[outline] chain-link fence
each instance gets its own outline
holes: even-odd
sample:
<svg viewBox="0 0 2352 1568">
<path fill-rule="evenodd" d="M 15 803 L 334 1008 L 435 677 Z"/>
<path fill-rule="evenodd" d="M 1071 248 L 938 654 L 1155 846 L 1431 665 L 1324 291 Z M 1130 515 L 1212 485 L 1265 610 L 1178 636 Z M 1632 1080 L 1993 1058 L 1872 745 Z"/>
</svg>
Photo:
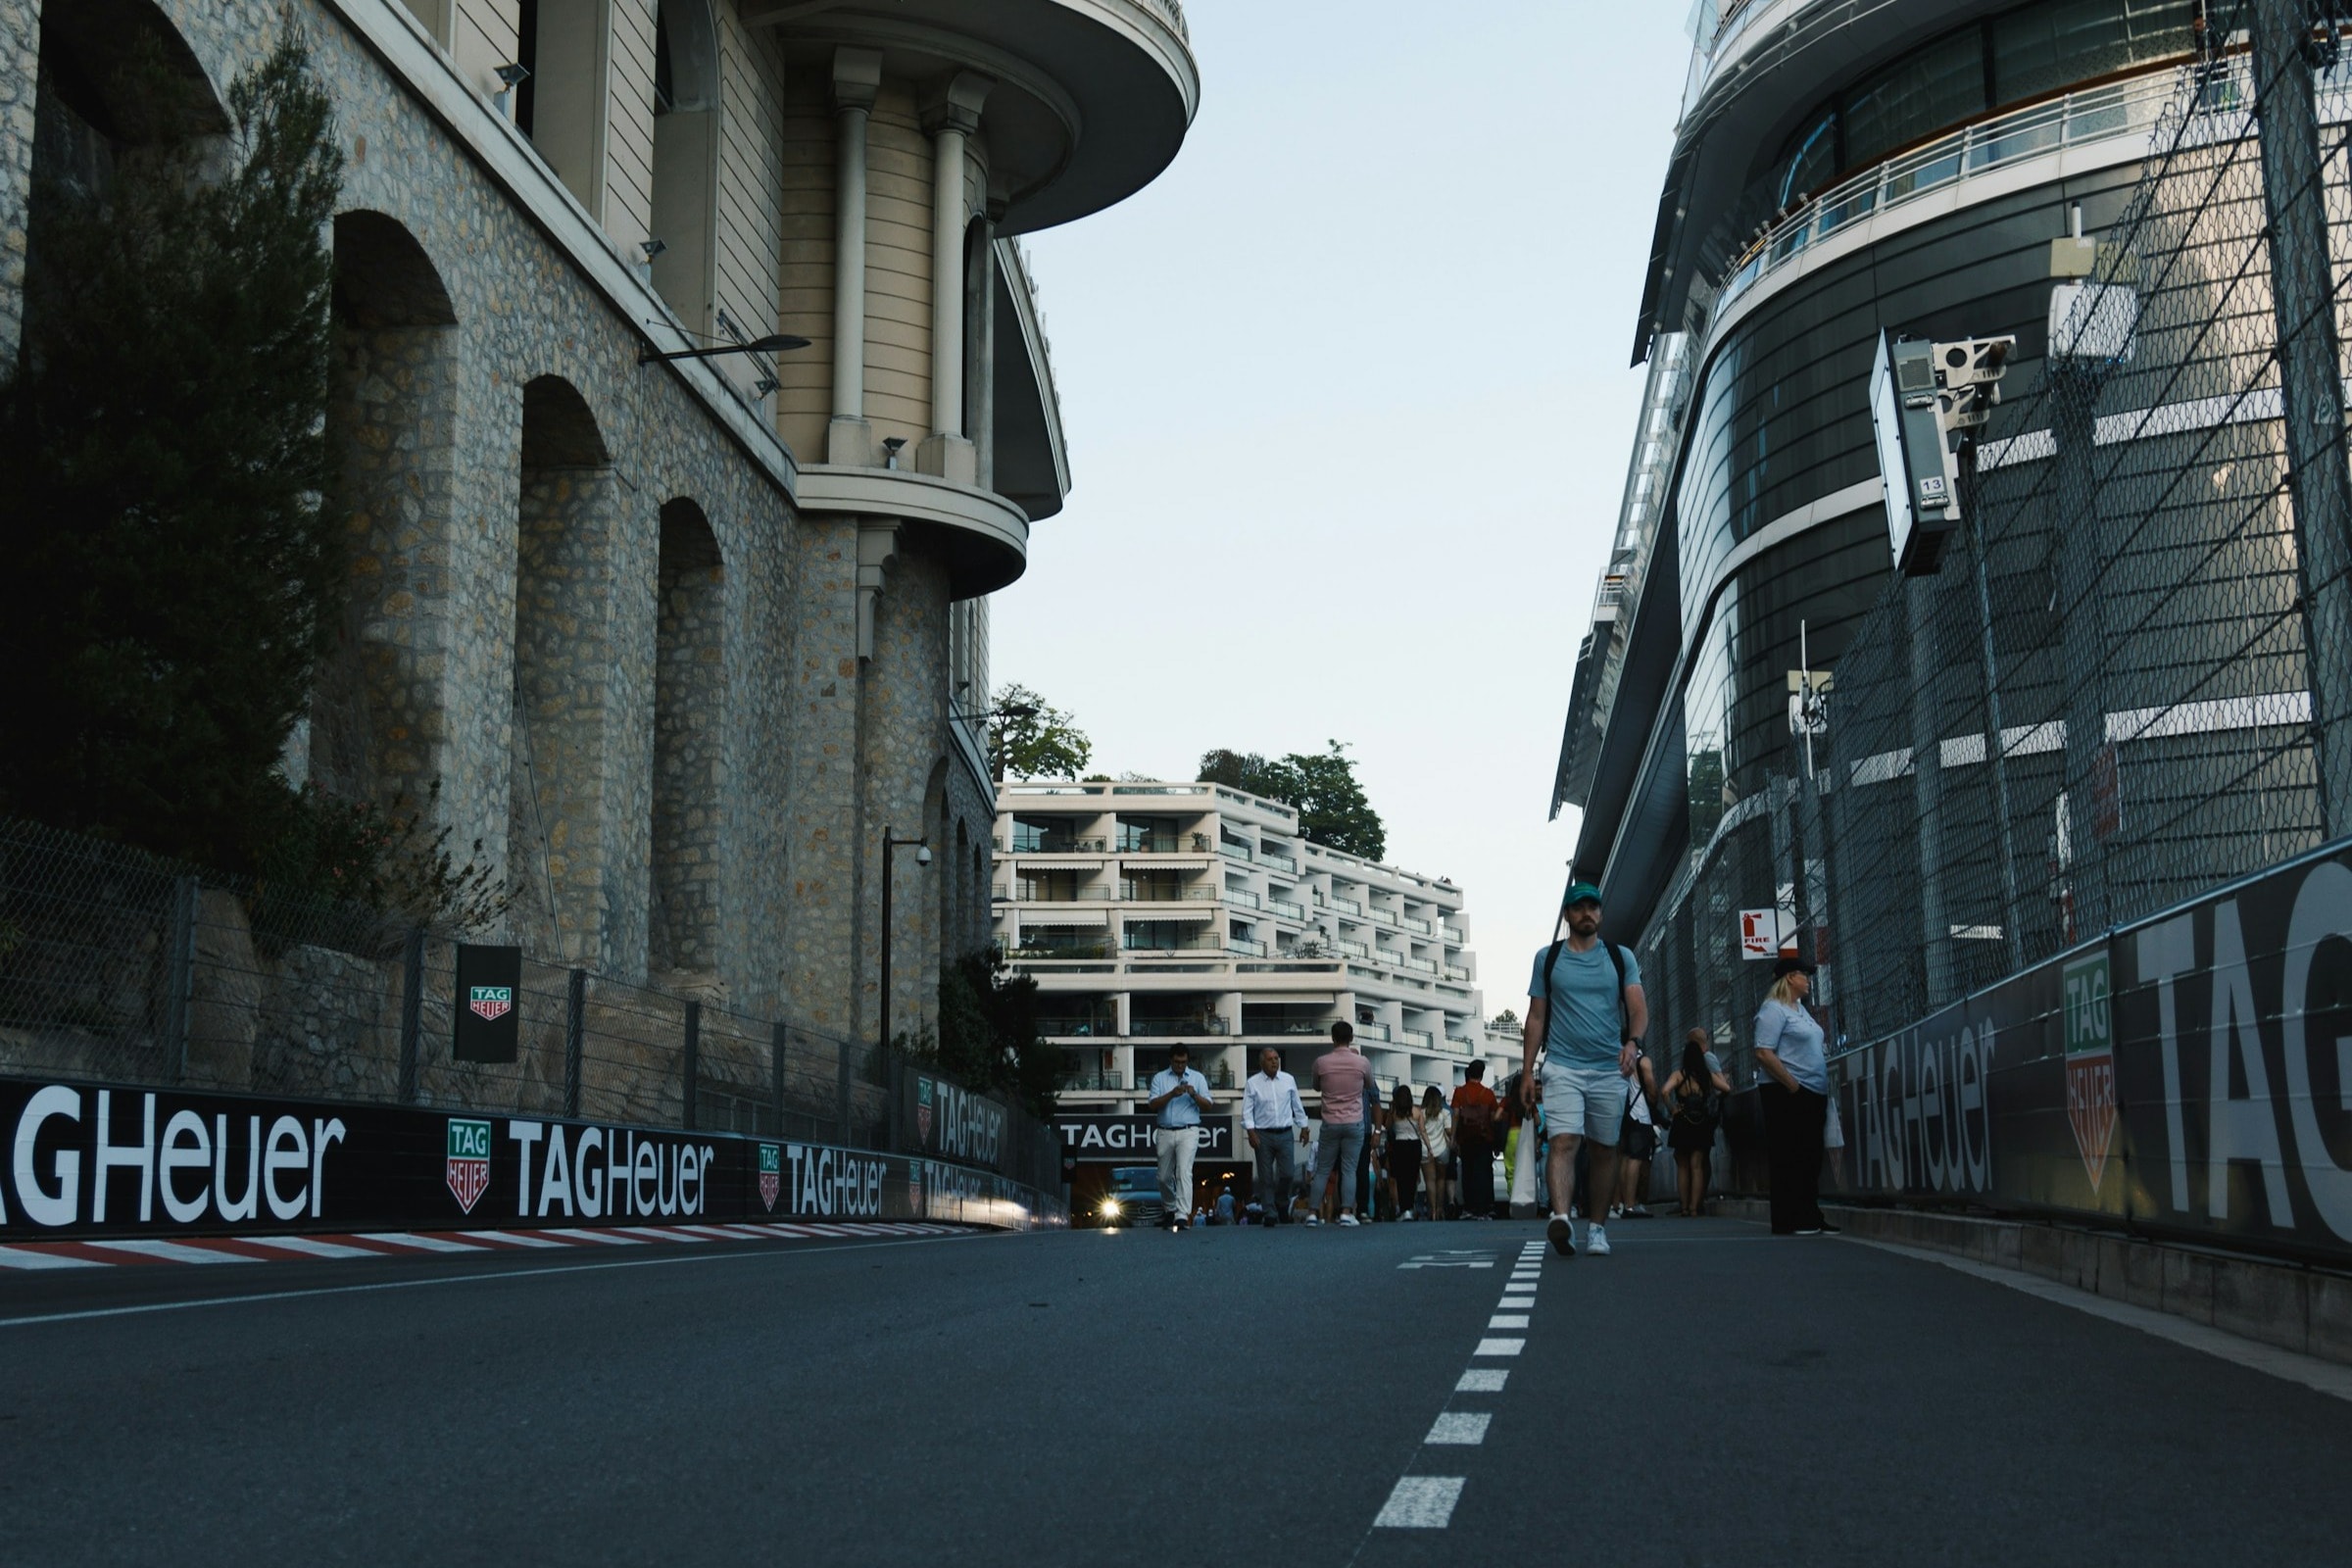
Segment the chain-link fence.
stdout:
<svg viewBox="0 0 2352 1568">
<path fill-rule="evenodd" d="M 515 1001 L 520 1042 L 514 1062 L 486 1063 L 453 1057 L 457 941 L 355 906 L 273 897 L 266 890 L 50 828 L 0 820 L 0 1073 L 420 1105 L 752 1134 L 917 1152 L 901 1115 L 899 1085 L 915 1063 L 876 1045 L 750 1015 L 601 974 L 525 958 Z M 1050 1128 L 1009 1106 L 1000 1169 L 1048 1193 L 1059 1190 L 1058 1151 Z"/>
<path fill-rule="evenodd" d="M 1950 1002 L 2105 932 L 2352 833 L 2352 471 L 2345 459 L 2343 346 L 2352 329 L 2352 42 L 2302 0 L 2214 0 L 2200 61 L 2182 69 L 2129 202 L 2098 233 L 2088 274 L 2059 279 L 2043 357 L 2010 371 L 2001 404 L 1963 460 L 1963 519 L 1933 576 L 1891 577 L 1838 658 L 1809 753 L 1801 730 L 1760 779 L 1690 771 L 1706 833 L 1640 942 L 1662 1017 L 1708 1020 L 1742 1085 L 1753 1080 L 1742 1038 L 1770 971 L 1731 940 L 1744 910 L 1762 912 L 1825 961 L 1824 999 L 1849 1045 L 1891 1035 Z M 1757 713 L 1782 694 L 1753 680 Z"/>
<path fill-rule="evenodd" d="M 2345 719 L 2345 594 L 2352 493 L 2344 457 L 2340 353 L 2352 258 L 2352 74 L 2325 55 L 2314 89 L 2306 32 L 2281 50 L 2225 53 L 2182 73 L 2180 95 L 2155 133 L 2153 158 L 2120 220 L 2098 238 L 2094 270 L 2055 303 L 2043 372 L 1984 431 L 1963 531 L 1936 576 L 1893 580 L 1835 672 L 1826 744 L 1811 779 L 1793 781 L 1794 838 L 1816 847 L 1815 876 L 1789 879 L 1839 976 L 1840 1024 L 1856 1041 L 1889 1033 L 1960 995 L 2079 943 L 2352 830 L 2324 788 Z M 2235 19 L 2213 35 L 2242 41 L 2258 8 L 2247 3 Z M 2269 146 L 2302 137 L 2302 154 Z"/>
</svg>

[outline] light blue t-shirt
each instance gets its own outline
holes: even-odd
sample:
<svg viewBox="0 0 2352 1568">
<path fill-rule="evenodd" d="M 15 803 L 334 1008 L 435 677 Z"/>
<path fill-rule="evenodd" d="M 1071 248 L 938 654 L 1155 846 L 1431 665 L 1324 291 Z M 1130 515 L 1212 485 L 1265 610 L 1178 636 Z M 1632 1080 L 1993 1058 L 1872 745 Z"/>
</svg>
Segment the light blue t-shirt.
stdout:
<svg viewBox="0 0 2352 1568">
<path fill-rule="evenodd" d="M 1548 1062 L 1581 1069 L 1617 1066 L 1628 1021 L 1621 1003 L 1617 968 L 1604 943 L 1598 942 L 1582 954 L 1562 942 L 1552 975 L 1545 1043 Z M 1549 946 L 1534 955 L 1529 992 L 1531 1000 L 1544 997 L 1543 968 Z M 1622 950 L 1627 987 L 1642 984 L 1638 962 L 1630 950 Z"/>
<path fill-rule="evenodd" d="M 1202 1117 L 1198 1102 L 1188 1096 L 1180 1096 L 1159 1108 L 1156 1117 L 1156 1126 L 1175 1129 L 1201 1125 Z M 1204 1096 L 1208 1091 L 1207 1081 L 1200 1071 L 1187 1067 L 1181 1076 L 1171 1069 L 1162 1069 L 1152 1077 L 1148 1098 L 1156 1099 L 1182 1085 L 1189 1085 Z"/>
<path fill-rule="evenodd" d="M 1806 1010 L 1768 999 L 1762 1004 L 1756 1020 L 1755 1045 L 1758 1050 L 1771 1050 L 1801 1087 L 1826 1096 L 1829 1086 L 1826 1064 L 1826 1040 L 1824 1030 Z"/>
</svg>

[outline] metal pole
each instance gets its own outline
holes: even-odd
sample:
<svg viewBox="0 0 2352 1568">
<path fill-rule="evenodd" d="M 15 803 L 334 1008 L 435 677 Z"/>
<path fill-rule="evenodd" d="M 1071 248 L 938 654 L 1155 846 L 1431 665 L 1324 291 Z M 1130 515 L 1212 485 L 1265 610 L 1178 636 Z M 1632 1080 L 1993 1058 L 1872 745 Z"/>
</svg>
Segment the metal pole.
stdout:
<svg viewBox="0 0 2352 1568">
<path fill-rule="evenodd" d="M 1940 738 L 1933 689 L 1933 674 L 1939 669 L 1934 577 L 1912 578 L 1905 586 L 1909 614 L 1912 698 L 1912 757 L 1918 826 L 1917 846 L 1920 876 L 1920 913 L 1928 1008 L 1940 1005 L 1951 998 L 1954 986 L 1950 929 L 1944 902 Z"/>
<path fill-rule="evenodd" d="M 880 1044 L 886 1052 L 891 1040 L 890 1030 L 892 976 L 893 903 L 895 827 L 886 825 L 882 848 L 880 910 L 881 914 L 878 1015 Z"/>
<path fill-rule="evenodd" d="M 2348 472 L 2326 204 L 2311 57 L 2312 20 L 2307 0 L 2252 0 L 2250 24 L 2287 462 L 2312 687 L 2314 743 L 2324 832 L 2328 838 L 2352 832 L 2352 470 Z"/>
<path fill-rule="evenodd" d="M 165 1051 L 167 1081 L 176 1084 L 184 1081 L 191 1034 L 197 906 L 201 889 L 197 877 L 183 876 L 174 880 L 168 986 Z"/>
<path fill-rule="evenodd" d="M 426 933 L 421 927 L 411 929 L 405 945 L 401 1024 L 398 1098 L 402 1103 L 416 1103 L 419 1095 L 421 1026 L 421 1007 Z"/>
<path fill-rule="evenodd" d="M 779 1138 L 783 1133 L 786 1102 L 785 1073 L 788 1046 L 788 1032 L 785 1024 L 777 1023 L 771 1026 L 771 1093 L 774 1120 L 774 1131 Z"/>
<path fill-rule="evenodd" d="M 1996 848 L 2002 894 L 2003 933 L 2013 967 L 2021 967 L 2028 960 L 2020 922 L 2021 910 L 2014 849 L 2014 820 L 2012 816 L 1999 691 L 1999 677 L 1988 577 L 1987 550 L 1981 525 L 1969 527 L 1978 602 L 1985 719 L 1987 726 L 1986 760 L 1990 773 Z"/>
<path fill-rule="evenodd" d="M 699 1093 L 699 1044 L 702 1004 L 699 1001 L 689 1001 L 685 1006 L 682 1062 L 683 1096 L 681 1127 L 686 1130 L 696 1130 Z"/>
<path fill-rule="evenodd" d="M 583 1077 L 584 1036 L 584 1019 L 588 974 L 585 969 L 574 968 L 568 975 L 564 1084 L 564 1116 L 575 1118 L 581 1114 Z"/>
</svg>

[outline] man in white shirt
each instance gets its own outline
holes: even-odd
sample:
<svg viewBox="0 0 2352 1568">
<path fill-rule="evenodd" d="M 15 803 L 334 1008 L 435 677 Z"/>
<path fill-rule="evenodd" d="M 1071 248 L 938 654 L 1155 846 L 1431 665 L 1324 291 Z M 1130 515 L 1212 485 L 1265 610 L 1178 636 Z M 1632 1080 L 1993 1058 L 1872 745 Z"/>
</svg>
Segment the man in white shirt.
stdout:
<svg viewBox="0 0 2352 1568">
<path fill-rule="evenodd" d="M 1205 1077 L 1189 1066 L 1189 1047 L 1179 1043 L 1171 1049 L 1169 1066 L 1152 1076 L 1145 1109 L 1154 1115 L 1159 1183 L 1167 1213 L 1168 1229 L 1179 1232 L 1189 1227 L 1193 1209 L 1193 1173 L 1203 1112 L 1215 1108 Z"/>
<path fill-rule="evenodd" d="M 1245 1087 L 1245 1126 L 1250 1146 L 1256 1153 L 1257 1196 L 1270 1226 L 1288 1219 L 1293 1187 L 1297 1183 L 1298 1151 L 1308 1140 L 1306 1117 L 1294 1077 L 1282 1069 L 1279 1050 L 1269 1047 L 1261 1050 L 1259 1072 L 1250 1076 Z"/>
</svg>

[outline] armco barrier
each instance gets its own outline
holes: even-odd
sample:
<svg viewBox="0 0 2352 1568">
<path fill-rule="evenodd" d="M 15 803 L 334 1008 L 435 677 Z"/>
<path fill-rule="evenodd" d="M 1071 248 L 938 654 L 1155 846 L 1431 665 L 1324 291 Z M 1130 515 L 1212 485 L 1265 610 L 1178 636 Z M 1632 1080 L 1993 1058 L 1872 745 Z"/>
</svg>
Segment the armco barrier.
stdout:
<svg viewBox="0 0 2352 1568">
<path fill-rule="evenodd" d="M 2336 844 L 2109 934 L 1948 1006 L 1899 1034 L 1841 1054 L 1831 1065 L 1846 1144 L 1825 1190 L 1858 1199 L 1980 1206 L 2340 1266 L 2352 1263 L 2352 844 Z M 1739 1120 L 1728 1129 L 1738 1186 L 1760 1191 L 1755 1130 Z"/>
<path fill-rule="evenodd" d="M 358 1102 L 275 1099 L 72 1081 L 0 1079 L 0 1241 L 350 1230 L 441 1230 L 561 1224 L 762 1219 L 925 1219 L 1022 1229 L 1067 1225 L 1060 1200 L 999 1173 L 929 1156 L 728 1133 L 653 1129 L 609 1122 Z"/>
</svg>

